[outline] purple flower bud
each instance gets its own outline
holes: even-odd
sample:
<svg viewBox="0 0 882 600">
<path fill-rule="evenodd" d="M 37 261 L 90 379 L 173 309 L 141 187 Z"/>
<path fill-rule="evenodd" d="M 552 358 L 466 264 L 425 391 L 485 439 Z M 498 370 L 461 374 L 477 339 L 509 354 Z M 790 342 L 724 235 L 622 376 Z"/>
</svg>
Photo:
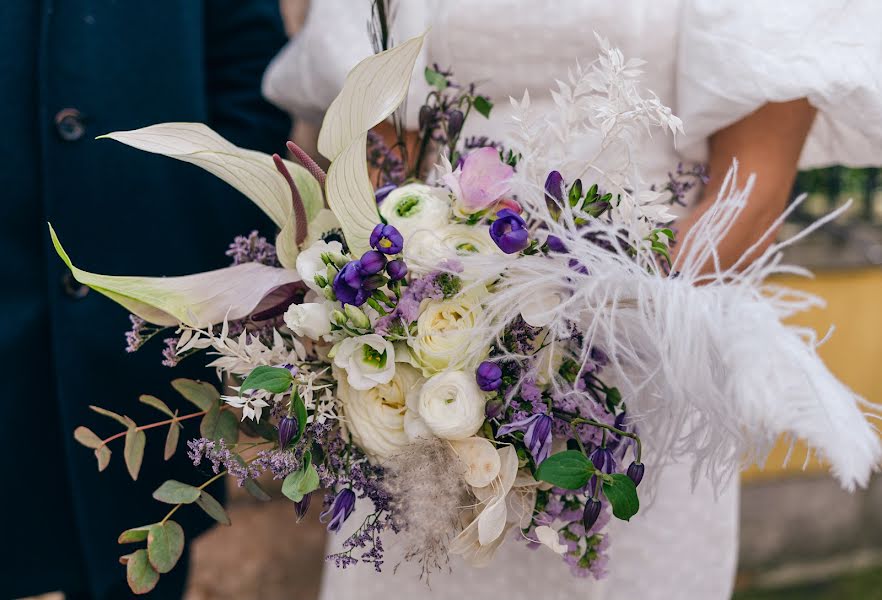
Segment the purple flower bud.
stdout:
<svg viewBox="0 0 882 600">
<path fill-rule="evenodd" d="M 388 263 L 386 267 L 386 271 L 392 281 L 398 281 L 402 279 L 407 275 L 408 271 L 406 263 L 399 258 Z"/>
<path fill-rule="evenodd" d="M 364 253 L 360 259 L 359 264 L 363 273 L 367 275 L 371 275 L 382 272 L 386 265 L 387 260 L 384 254 L 375 250 L 371 250 Z"/>
<path fill-rule="evenodd" d="M 550 251 L 561 253 L 566 253 L 568 250 L 562 240 L 557 236 L 553 235 L 549 235 L 546 240 L 546 243 Z"/>
<path fill-rule="evenodd" d="M 367 277 L 363 280 L 362 285 L 363 289 L 368 292 L 381 288 L 387 281 L 384 275 L 380 274 L 376 274 Z"/>
<path fill-rule="evenodd" d="M 349 261 L 335 276 L 332 285 L 333 290 L 337 299 L 344 304 L 350 304 L 356 306 L 361 306 L 370 297 L 370 292 L 363 287 L 365 276 L 358 261 Z"/>
<path fill-rule="evenodd" d="M 460 110 L 454 109 L 448 114 L 447 129 L 448 136 L 451 138 L 457 137 L 461 131 L 464 123 L 465 116 Z"/>
<path fill-rule="evenodd" d="M 549 415 L 542 414 L 530 425 L 525 434 L 524 441 L 527 447 L 530 451 L 537 465 L 542 463 L 550 455 L 552 439 L 552 430 L 553 420 Z"/>
<path fill-rule="evenodd" d="M 476 370 L 476 380 L 481 390 L 489 392 L 497 390 L 502 384 L 502 369 L 495 363 L 491 361 L 483 361 Z"/>
<path fill-rule="evenodd" d="M 375 201 L 379 204 L 388 196 L 391 191 L 395 190 L 399 186 L 390 183 L 380 187 L 375 192 Z"/>
<path fill-rule="evenodd" d="M 485 416 L 489 419 L 496 419 L 503 411 L 505 407 L 505 403 L 502 398 L 494 397 L 485 404 Z"/>
<path fill-rule="evenodd" d="M 497 212 L 497 217 L 490 226 L 490 236 L 499 248 L 506 254 L 513 254 L 525 249 L 529 246 L 529 232 L 526 227 L 526 223 L 522 217 L 510 209 L 504 209 Z"/>
<path fill-rule="evenodd" d="M 645 469 L 643 464 L 638 462 L 632 462 L 629 466 L 627 470 L 627 475 L 634 483 L 638 487 L 643 478 Z"/>
<path fill-rule="evenodd" d="M 285 416 L 280 421 L 278 426 L 279 442 L 279 448 L 284 449 L 289 445 L 294 436 L 299 431 L 299 426 L 297 418 L 293 416 Z"/>
<path fill-rule="evenodd" d="M 421 131 L 425 129 L 429 125 L 431 118 L 432 114 L 432 110 L 428 105 L 424 105 L 420 107 L 418 118 L 418 126 Z"/>
<path fill-rule="evenodd" d="M 355 493 L 350 489 L 347 488 L 340 491 L 335 497 L 330 507 L 320 515 L 320 522 L 324 523 L 328 521 L 327 530 L 338 533 L 342 525 L 348 518 L 354 510 L 356 498 Z"/>
<path fill-rule="evenodd" d="M 598 447 L 590 454 L 589 458 L 596 469 L 600 470 L 603 473 L 610 474 L 616 471 L 616 461 L 611 451 L 605 447 Z"/>
<path fill-rule="evenodd" d="M 294 506 L 298 524 L 305 517 L 308 511 L 309 507 L 311 503 L 312 493 L 308 493 L 303 497 L 301 501 L 295 502 Z"/>
<path fill-rule="evenodd" d="M 585 506 L 582 519 L 582 523 L 586 533 L 587 534 L 596 522 L 600 514 L 602 506 L 601 502 L 597 499 L 592 497 L 587 499 Z"/>
<path fill-rule="evenodd" d="M 555 170 L 550 172 L 546 178 L 545 189 L 546 194 L 555 200 L 560 203 L 563 201 L 564 187 L 564 181 L 560 172 Z"/>
<path fill-rule="evenodd" d="M 374 229 L 370 237 L 370 243 L 371 247 L 387 255 L 397 254 L 402 251 L 404 242 L 401 233 L 393 226 L 380 223 Z"/>
</svg>

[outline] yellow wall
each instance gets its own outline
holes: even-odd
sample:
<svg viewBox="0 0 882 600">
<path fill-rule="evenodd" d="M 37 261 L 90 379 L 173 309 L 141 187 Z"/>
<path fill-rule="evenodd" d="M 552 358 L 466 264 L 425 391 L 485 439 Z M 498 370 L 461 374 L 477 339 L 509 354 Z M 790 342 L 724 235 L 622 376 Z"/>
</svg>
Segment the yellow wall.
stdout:
<svg viewBox="0 0 882 600">
<path fill-rule="evenodd" d="M 832 372 L 860 395 L 873 402 L 882 404 L 882 269 L 863 269 L 820 272 L 814 280 L 798 278 L 780 278 L 777 282 L 816 294 L 827 301 L 827 307 L 808 312 L 792 320 L 795 324 L 814 327 L 822 337 L 832 325 L 836 326 L 832 336 L 820 349 L 820 354 Z M 763 470 L 753 467 L 745 472 L 743 479 L 747 481 L 785 476 L 802 473 L 802 467 L 806 453 L 804 447 L 798 447 L 791 457 L 788 467 L 781 467 L 787 448 L 780 443 L 768 460 Z M 813 472 L 824 470 L 824 466 L 812 461 L 806 471 Z"/>
</svg>

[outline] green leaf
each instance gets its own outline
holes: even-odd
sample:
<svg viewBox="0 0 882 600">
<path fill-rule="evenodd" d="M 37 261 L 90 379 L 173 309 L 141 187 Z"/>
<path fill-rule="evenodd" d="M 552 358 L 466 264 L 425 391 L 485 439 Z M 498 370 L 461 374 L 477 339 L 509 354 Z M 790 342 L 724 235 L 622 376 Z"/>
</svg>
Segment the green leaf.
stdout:
<svg viewBox="0 0 882 600">
<path fill-rule="evenodd" d="M 141 549 L 129 555 L 126 562 L 127 580 L 129 586 L 133 593 L 140 595 L 148 593 L 154 589 L 159 579 L 159 574 L 151 565 L 148 558 L 147 550 Z"/>
<path fill-rule="evenodd" d="M 94 405 L 90 405 L 89 408 L 95 412 L 99 414 L 113 419 L 124 426 L 124 427 L 128 428 L 134 423 L 131 419 L 125 416 L 123 416 L 111 411 Z"/>
<path fill-rule="evenodd" d="M 98 464 L 98 468 L 99 472 L 103 471 L 108 465 L 112 454 L 110 449 L 106 446 L 101 446 L 94 451 Z"/>
<path fill-rule="evenodd" d="M 129 529 L 120 534 L 118 541 L 119 544 L 123 544 L 140 542 L 147 539 L 149 530 L 154 525 L 147 525 Z"/>
<path fill-rule="evenodd" d="M 178 444 L 181 426 L 177 421 L 170 424 L 165 443 L 164 452 L 164 460 L 168 461 L 175 453 Z M 175 417 L 178 415 L 175 412 Z"/>
<path fill-rule="evenodd" d="M 224 508 L 217 500 L 206 492 L 204 490 L 198 499 L 197 498 L 196 504 L 202 508 L 207 514 L 219 523 L 223 525 L 230 525 L 231 521 Z"/>
<path fill-rule="evenodd" d="M 254 369 L 243 382 L 239 393 L 249 390 L 264 390 L 272 393 L 279 394 L 288 391 L 294 380 L 290 371 L 284 368 L 265 366 L 259 366 Z"/>
<path fill-rule="evenodd" d="M 230 411 L 222 411 L 215 407 L 210 410 L 202 419 L 200 425 L 200 432 L 202 436 L 211 440 L 215 441 L 223 439 L 228 447 L 234 444 L 238 441 L 238 422 L 235 416 Z"/>
<path fill-rule="evenodd" d="M 152 567 L 159 573 L 167 573 L 172 570 L 182 555 L 184 548 L 184 532 L 180 525 L 174 521 L 168 521 L 163 524 L 156 524 L 151 527 L 148 533 L 147 544 L 148 559 Z"/>
<path fill-rule="evenodd" d="M 167 480 L 158 488 L 153 493 L 153 498 L 161 502 L 172 504 L 189 504 L 195 502 L 200 496 L 201 490 L 193 486 L 179 482 L 175 480 Z"/>
<path fill-rule="evenodd" d="M 282 489 L 282 494 L 295 502 L 300 502 L 304 496 L 319 488 L 320 482 L 318 474 L 313 464 L 310 462 L 311 458 L 308 451 L 304 457 L 304 467 L 288 475 L 283 482 Z"/>
<path fill-rule="evenodd" d="M 270 495 L 253 479 L 246 479 L 243 486 L 252 496 L 258 500 L 266 502 L 272 499 Z"/>
<path fill-rule="evenodd" d="M 613 509 L 613 514 L 618 518 L 627 521 L 637 513 L 639 509 L 639 500 L 636 487 L 633 481 L 626 474 L 611 474 L 608 481 L 604 479 L 603 486 L 603 491 L 610 503 Z"/>
<path fill-rule="evenodd" d="M 274 441 L 278 439 L 278 429 L 274 426 L 266 419 L 256 422 L 250 418 L 239 422 L 239 428 L 247 437 L 259 437 L 269 441 Z"/>
<path fill-rule="evenodd" d="M 88 448 L 96 449 L 101 447 L 104 443 L 102 439 L 89 429 L 83 426 L 78 426 L 74 432 L 74 439 Z"/>
<path fill-rule="evenodd" d="M 308 416 L 306 407 L 299 394 L 300 393 L 295 393 L 292 401 L 296 417 L 298 421 L 298 431 L 296 437 L 292 440 L 293 444 L 300 440 L 305 430 Z"/>
<path fill-rule="evenodd" d="M 489 118 L 493 105 L 488 99 L 482 96 L 477 96 L 474 100 L 473 105 L 476 110 L 482 115 L 486 118 Z"/>
<path fill-rule="evenodd" d="M 584 454 L 578 451 L 568 450 L 551 456 L 541 463 L 536 472 L 536 478 L 561 488 L 573 490 L 580 489 L 586 485 L 595 470 L 594 466 Z"/>
<path fill-rule="evenodd" d="M 139 399 L 142 403 L 157 409 L 170 417 L 174 417 L 175 415 L 169 407 L 161 400 L 151 395 L 145 395 L 141 395 Z"/>
<path fill-rule="evenodd" d="M 134 427 L 130 427 L 127 432 L 125 437 L 124 456 L 125 462 L 130 475 L 134 481 L 137 479 L 142 462 L 146 443 L 146 435 L 143 431 L 139 430 Z"/>
<path fill-rule="evenodd" d="M 173 388 L 186 399 L 202 410 L 210 410 L 212 406 L 218 406 L 220 399 L 220 394 L 214 386 L 208 383 L 194 380 L 181 378 L 170 382 Z"/>
<path fill-rule="evenodd" d="M 424 73 L 425 78 L 428 84 L 440 91 L 445 89 L 449 86 L 446 77 L 439 72 L 430 67 L 426 67 Z"/>
</svg>

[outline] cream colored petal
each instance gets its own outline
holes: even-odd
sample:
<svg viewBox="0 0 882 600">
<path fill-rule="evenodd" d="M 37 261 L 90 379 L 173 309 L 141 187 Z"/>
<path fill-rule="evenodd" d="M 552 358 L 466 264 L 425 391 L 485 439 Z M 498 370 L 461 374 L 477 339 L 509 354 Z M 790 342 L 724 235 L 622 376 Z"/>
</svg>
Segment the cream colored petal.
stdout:
<svg viewBox="0 0 882 600">
<path fill-rule="evenodd" d="M 482 488 L 489 485 L 498 476 L 501 465 L 500 455 L 490 441 L 484 438 L 472 437 L 464 440 L 450 441 L 453 449 L 466 467 L 465 479 L 467 483 L 475 488 Z"/>
</svg>

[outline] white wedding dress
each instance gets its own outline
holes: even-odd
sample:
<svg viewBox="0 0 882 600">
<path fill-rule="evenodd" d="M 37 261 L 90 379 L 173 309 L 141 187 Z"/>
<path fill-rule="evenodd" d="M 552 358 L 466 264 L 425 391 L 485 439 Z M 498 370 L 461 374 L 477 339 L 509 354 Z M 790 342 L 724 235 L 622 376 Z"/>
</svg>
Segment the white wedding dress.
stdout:
<svg viewBox="0 0 882 600">
<path fill-rule="evenodd" d="M 869 165 L 882 163 L 882 38 L 877 31 L 882 19 L 882 1 L 662 0 L 402 0 L 395 30 L 398 41 L 431 27 L 421 63 L 453 68 L 457 81 L 480 83 L 480 91 L 496 101 L 491 120 L 474 117 L 467 133 L 505 141 L 509 96 L 519 97 L 528 89 L 535 106 L 551 105 L 548 90 L 578 60 L 589 62 L 599 53 L 593 31 L 605 37 L 626 56 L 647 60 L 643 82 L 684 120 L 686 134 L 675 143 L 669 135 L 646 138 L 641 159 L 646 180 L 662 182 L 679 161 L 705 160 L 708 136 L 769 102 L 807 97 L 819 112 L 801 158 L 801 167 L 831 164 Z M 610 526 L 609 576 L 601 581 L 573 578 L 559 557 L 544 549 L 532 550 L 511 539 L 488 568 L 474 569 L 454 559 L 451 573 L 434 573 L 428 588 L 408 563 L 391 573 L 402 552 L 393 535 L 386 538 L 387 562 L 382 576 L 367 565 L 340 571 L 329 565 L 324 574 L 323 599 L 361 599 L 484 598 L 644 600 L 721 600 L 731 595 L 737 556 L 738 482 L 714 493 L 709 481 L 700 480 L 693 489 L 689 463 L 665 466 L 654 501 L 629 523 L 615 522 Z M 267 97 L 299 118 L 318 121 L 339 90 L 348 70 L 371 51 L 366 32 L 370 0 L 314 0 L 305 27 L 272 64 L 263 83 Z M 419 65 L 408 101 L 411 121 L 427 90 Z"/>
</svg>

